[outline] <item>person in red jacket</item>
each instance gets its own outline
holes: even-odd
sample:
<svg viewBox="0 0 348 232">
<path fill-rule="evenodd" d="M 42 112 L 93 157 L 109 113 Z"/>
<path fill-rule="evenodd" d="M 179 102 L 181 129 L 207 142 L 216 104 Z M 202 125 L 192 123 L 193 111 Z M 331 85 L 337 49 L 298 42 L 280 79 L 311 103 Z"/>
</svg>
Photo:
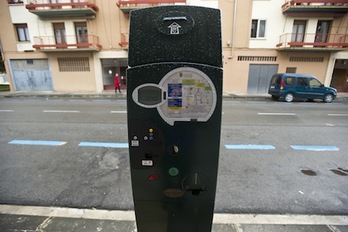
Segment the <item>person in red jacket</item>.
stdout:
<svg viewBox="0 0 348 232">
<path fill-rule="evenodd" d="M 115 89 L 115 93 L 116 93 L 118 89 L 119 93 L 121 93 L 121 84 L 118 77 L 118 73 L 116 73 L 116 75 L 114 77 L 114 83 Z"/>
</svg>

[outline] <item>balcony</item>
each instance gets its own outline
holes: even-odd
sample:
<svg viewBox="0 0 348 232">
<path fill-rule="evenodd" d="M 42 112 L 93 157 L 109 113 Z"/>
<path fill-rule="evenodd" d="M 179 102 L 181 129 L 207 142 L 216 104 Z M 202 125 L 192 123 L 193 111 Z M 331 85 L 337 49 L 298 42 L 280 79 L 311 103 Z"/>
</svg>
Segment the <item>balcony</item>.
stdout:
<svg viewBox="0 0 348 232">
<path fill-rule="evenodd" d="M 348 13 L 348 4 L 347 0 L 287 0 L 282 6 L 282 11 L 284 15 L 295 17 L 341 17 Z"/>
<path fill-rule="evenodd" d="M 80 2 L 64 1 L 57 3 L 49 3 L 45 0 L 28 0 L 29 4 L 26 4 L 26 8 L 32 13 L 35 14 L 41 18 L 46 19 L 57 19 L 69 17 L 78 18 L 95 18 L 96 14 L 99 9 L 95 3 L 95 0 L 85 0 Z"/>
<path fill-rule="evenodd" d="M 76 38 L 76 34 L 71 36 L 38 36 L 34 37 L 34 43 L 33 48 L 41 50 L 43 52 L 58 52 L 65 51 L 63 52 L 72 51 L 74 52 L 79 51 L 100 51 L 102 47 L 99 43 L 99 37 L 92 35 L 81 35 Z"/>
<path fill-rule="evenodd" d="M 310 51 L 331 52 L 335 52 L 344 50 L 348 50 L 348 34 L 325 34 L 311 33 L 299 34 L 287 33 L 280 36 L 279 42 L 276 46 L 278 51 Z"/>
<path fill-rule="evenodd" d="M 186 4 L 186 0 L 119 0 L 117 3 L 117 5 L 122 11 L 123 12 L 127 14 L 132 10 L 137 9 L 150 7 L 154 6 L 167 5 L 175 5 L 177 4 L 184 5 Z"/>
</svg>

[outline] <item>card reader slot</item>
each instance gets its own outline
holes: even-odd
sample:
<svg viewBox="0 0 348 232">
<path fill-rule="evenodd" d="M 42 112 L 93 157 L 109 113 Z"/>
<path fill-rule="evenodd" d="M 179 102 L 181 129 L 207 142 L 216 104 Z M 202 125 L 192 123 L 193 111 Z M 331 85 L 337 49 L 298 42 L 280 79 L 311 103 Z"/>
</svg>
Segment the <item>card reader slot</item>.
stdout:
<svg viewBox="0 0 348 232">
<path fill-rule="evenodd" d="M 166 91 L 163 91 L 163 100 L 166 100 L 167 96 L 167 95 Z"/>
</svg>

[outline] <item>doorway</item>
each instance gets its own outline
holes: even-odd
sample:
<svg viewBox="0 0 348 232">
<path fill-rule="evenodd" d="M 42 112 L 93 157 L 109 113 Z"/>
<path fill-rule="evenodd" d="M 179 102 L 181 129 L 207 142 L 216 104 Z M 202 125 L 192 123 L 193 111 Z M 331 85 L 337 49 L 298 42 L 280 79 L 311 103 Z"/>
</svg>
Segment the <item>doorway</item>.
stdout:
<svg viewBox="0 0 348 232">
<path fill-rule="evenodd" d="M 118 74 L 120 83 L 121 83 L 121 89 L 126 89 L 127 83 L 127 79 L 126 72 L 128 65 L 128 59 L 122 58 L 118 58 L 120 59 L 101 59 L 102 70 L 103 80 L 103 89 L 107 91 L 108 90 L 114 90 L 114 77 L 116 73 Z"/>
<path fill-rule="evenodd" d="M 86 22 L 76 22 L 74 23 L 75 25 L 76 41 L 78 45 L 78 47 L 88 47 L 88 34 Z M 78 44 L 87 44 L 86 46 L 80 45 Z"/>
<path fill-rule="evenodd" d="M 305 20 L 294 20 L 293 27 L 292 31 L 291 42 L 304 42 L 305 33 L 307 21 Z"/>
<path fill-rule="evenodd" d="M 327 20 L 319 20 L 317 24 L 316 32 L 315 37 L 315 41 L 313 42 L 324 43 L 328 42 L 329 33 L 331 24 L 331 21 Z"/>
<path fill-rule="evenodd" d="M 67 44 L 66 40 L 66 36 L 65 27 L 64 23 L 53 23 L 53 25 L 55 40 L 56 44 Z"/>
</svg>

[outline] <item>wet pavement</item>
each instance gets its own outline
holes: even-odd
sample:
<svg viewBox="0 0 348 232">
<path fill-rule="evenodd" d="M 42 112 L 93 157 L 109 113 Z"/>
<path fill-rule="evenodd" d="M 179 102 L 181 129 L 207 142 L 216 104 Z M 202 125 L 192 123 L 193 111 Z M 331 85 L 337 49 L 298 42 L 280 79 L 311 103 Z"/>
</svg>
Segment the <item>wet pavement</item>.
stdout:
<svg viewBox="0 0 348 232">
<path fill-rule="evenodd" d="M 0 205 L 0 231 L 3 232 L 73 232 L 77 231 L 92 232 L 108 231 L 123 232 L 137 232 L 134 211 L 112 211 L 106 210 L 44 207 Z M 215 214 L 212 232 L 318 232 L 348 232 L 348 215 L 259 215 L 253 214 L 247 215 L 243 214 Z M 65 97 L 70 98 L 93 98 L 126 99 L 126 93 L 116 94 L 112 92 L 96 93 L 67 93 L 45 92 L 0 92 L 0 98 L 31 97 L 61 98 Z M 224 97 L 235 99 L 236 98 L 259 99 L 270 99 L 270 95 L 242 95 L 225 93 Z M 341 93 L 335 101 L 344 101 L 348 100 L 348 93 Z M 302 170 L 307 175 L 316 175 L 309 170 Z"/>
</svg>

